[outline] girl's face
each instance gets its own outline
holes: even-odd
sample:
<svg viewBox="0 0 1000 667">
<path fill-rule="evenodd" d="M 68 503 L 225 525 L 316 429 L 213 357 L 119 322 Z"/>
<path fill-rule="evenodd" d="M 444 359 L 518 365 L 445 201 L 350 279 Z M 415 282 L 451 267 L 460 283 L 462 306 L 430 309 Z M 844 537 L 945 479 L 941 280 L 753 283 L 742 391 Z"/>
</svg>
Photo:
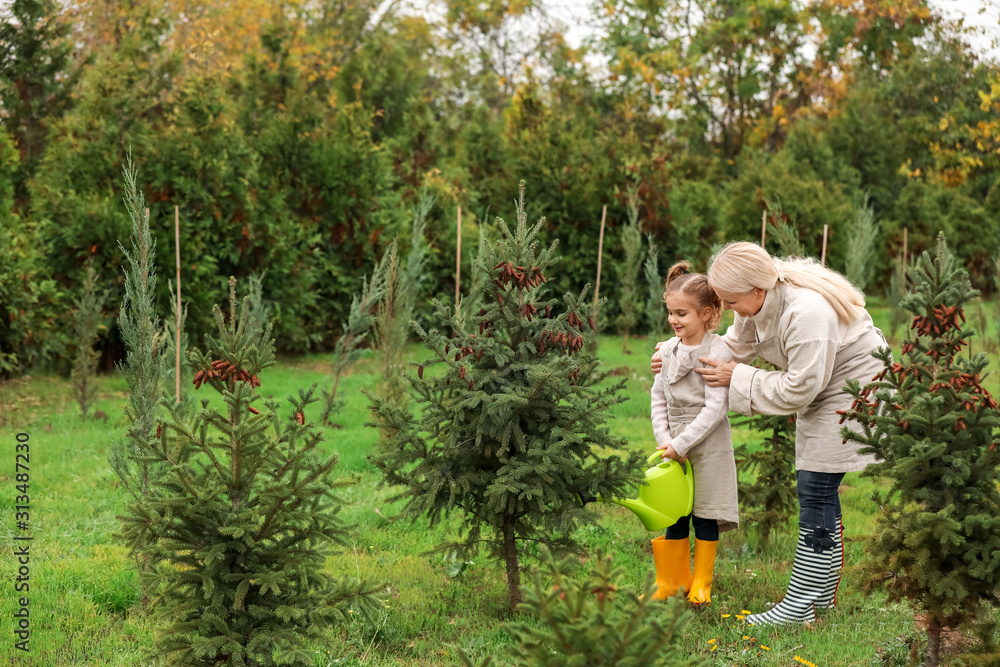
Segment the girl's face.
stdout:
<svg viewBox="0 0 1000 667">
<path fill-rule="evenodd" d="M 740 316 L 745 318 L 752 317 L 758 313 L 762 307 L 766 296 L 766 290 L 759 288 L 753 288 L 750 292 L 740 293 L 717 292 L 720 298 L 724 309 L 731 309 Z"/>
<path fill-rule="evenodd" d="M 708 324 L 712 318 L 712 307 L 700 308 L 690 299 L 681 293 L 675 293 L 667 295 L 666 300 L 668 311 L 668 321 L 677 336 L 681 338 L 681 342 L 687 345 L 693 345 L 700 344 L 704 335 L 708 329 Z"/>
</svg>

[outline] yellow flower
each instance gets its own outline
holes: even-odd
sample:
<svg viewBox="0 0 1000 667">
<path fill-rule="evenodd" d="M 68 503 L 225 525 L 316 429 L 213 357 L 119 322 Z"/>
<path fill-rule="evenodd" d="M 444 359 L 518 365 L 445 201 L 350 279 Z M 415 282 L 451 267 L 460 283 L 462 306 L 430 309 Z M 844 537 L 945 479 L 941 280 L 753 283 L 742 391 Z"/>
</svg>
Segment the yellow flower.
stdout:
<svg viewBox="0 0 1000 667">
<path fill-rule="evenodd" d="M 709 644 L 713 644 L 717 642 L 716 638 L 713 638 L 709 640 L 708 641 Z"/>
<path fill-rule="evenodd" d="M 814 663 L 810 661 L 800 657 L 796 655 L 794 658 L 795 660 L 800 662 L 808 667 L 816 667 L 818 666 Z"/>
<path fill-rule="evenodd" d="M 718 648 L 717 645 L 713 645 L 710 651 L 711 652 L 715 651 Z"/>
<path fill-rule="evenodd" d="M 741 613 L 746 614 L 750 614 L 753 612 L 743 609 L 745 610 L 741 610 Z"/>
<path fill-rule="evenodd" d="M 728 618 L 732 615 L 730 614 L 722 614 L 722 618 Z"/>
<path fill-rule="evenodd" d="M 738 619 L 743 620 L 745 617 L 743 615 L 737 614 L 736 617 Z"/>
<path fill-rule="evenodd" d="M 761 645 L 761 648 L 765 650 L 769 651 L 771 650 L 770 647 L 763 645 Z"/>
</svg>

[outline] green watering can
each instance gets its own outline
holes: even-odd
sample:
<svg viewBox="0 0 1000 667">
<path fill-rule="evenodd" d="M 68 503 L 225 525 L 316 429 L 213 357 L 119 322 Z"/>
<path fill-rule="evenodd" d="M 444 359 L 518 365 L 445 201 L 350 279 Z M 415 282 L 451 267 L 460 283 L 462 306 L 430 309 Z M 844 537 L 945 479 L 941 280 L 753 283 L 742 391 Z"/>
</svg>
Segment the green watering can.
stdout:
<svg viewBox="0 0 1000 667">
<path fill-rule="evenodd" d="M 694 483 L 690 461 L 686 461 L 683 465 L 676 461 L 660 459 L 661 451 L 656 451 L 648 458 L 647 463 L 654 466 L 645 471 L 647 485 L 639 486 L 639 497 L 635 499 L 610 499 L 610 501 L 623 506 L 635 513 L 648 531 L 662 531 L 693 511 Z M 598 500 L 607 501 L 599 497 Z"/>
</svg>

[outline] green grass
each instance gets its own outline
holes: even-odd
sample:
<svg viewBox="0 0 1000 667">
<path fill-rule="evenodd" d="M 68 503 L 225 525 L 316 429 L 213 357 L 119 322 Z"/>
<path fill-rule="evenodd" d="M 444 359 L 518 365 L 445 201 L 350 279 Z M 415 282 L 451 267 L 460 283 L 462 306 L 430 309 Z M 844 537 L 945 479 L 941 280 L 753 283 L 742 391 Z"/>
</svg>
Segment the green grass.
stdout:
<svg viewBox="0 0 1000 667">
<path fill-rule="evenodd" d="M 127 497 L 106 462 L 111 441 L 124 435 L 125 384 L 117 375 L 100 377 L 98 409 L 108 413 L 108 423 L 80 419 L 68 381 L 44 374 L 0 384 L 0 451 L 5 460 L 0 467 L 0 597 L 0 664 L 139 666 L 141 653 L 152 646 L 153 626 L 137 600 L 137 580 L 129 559 L 112 534 Z M 378 488 L 379 475 L 367 460 L 378 434 L 363 424 L 369 418 L 360 388 L 374 388 L 378 377 L 374 361 L 364 359 L 340 386 L 347 403 L 339 419 L 343 426 L 327 430 L 326 447 L 340 455 L 340 474 L 358 473 L 361 482 L 345 490 L 345 517 L 357 526 L 352 542 L 329 560 L 328 570 L 385 581 L 389 604 L 381 617 L 330 630 L 327 643 L 315 646 L 316 665 L 456 665 L 459 646 L 475 656 L 508 654 L 512 645 L 501 625 L 509 619 L 502 566 L 479 557 L 452 578 L 447 555 L 426 553 L 451 536 L 455 523 L 431 527 L 424 521 L 404 523 L 389 520 L 399 509 L 386 501 L 392 491 Z M 789 529 L 776 533 L 767 547 L 759 545 L 752 527 L 746 525 L 721 537 L 711 606 L 694 611 L 683 640 L 690 652 L 710 656 L 717 665 L 785 666 L 799 664 L 794 655 L 820 665 L 903 665 L 916 632 L 912 610 L 899 605 L 887 606 L 879 593 L 865 597 L 855 573 L 849 569 L 841 586 L 840 607 L 823 615 L 815 626 L 745 631 L 734 618 L 744 610 L 761 611 L 782 596 L 789 577 L 794 545 Z M 24 431 L 31 436 L 31 593 L 32 642 L 29 657 L 14 650 L 9 626 L 17 598 L 12 587 L 16 569 L 9 547 L 14 535 L 14 434 Z M 599 354 L 606 365 L 627 375 L 629 401 L 615 408 L 611 428 L 634 446 L 652 450 L 649 408 L 651 340 L 631 339 L 629 356 L 621 353 L 621 338 L 603 337 Z M 652 570 L 650 535 L 628 511 L 613 504 L 596 506 L 601 520 L 578 531 L 584 557 L 599 549 L 610 554 L 626 573 L 627 584 L 639 587 Z M 331 360 L 330 354 L 284 359 L 262 374 L 262 392 L 281 399 L 314 382 L 325 383 Z M 863 536 L 874 526 L 873 481 L 849 474 L 843 491 L 848 565 L 859 561 Z M 873 307 L 877 322 L 886 320 L 885 308 Z M 988 389 L 998 392 L 996 374 L 987 379 Z M 752 435 L 744 429 L 735 429 L 736 442 Z M 417 346 L 409 347 L 409 358 L 422 357 Z"/>
</svg>

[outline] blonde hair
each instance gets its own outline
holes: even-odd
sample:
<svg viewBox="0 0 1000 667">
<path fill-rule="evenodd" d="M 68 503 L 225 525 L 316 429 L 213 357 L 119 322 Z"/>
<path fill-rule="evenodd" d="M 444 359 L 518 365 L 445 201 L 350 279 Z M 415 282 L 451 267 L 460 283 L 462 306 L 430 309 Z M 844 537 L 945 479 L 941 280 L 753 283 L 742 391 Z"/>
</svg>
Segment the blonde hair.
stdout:
<svg viewBox="0 0 1000 667">
<path fill-rule="evenodd" d="M 666 301 L 667 295 L 679 292 L 693 301 L 699 309 L 712 308 L 712 316 L 707 324 L 707 331 L 711 332 L 718 328 L 721 319 L 722 303 L 717 293 L 709 286 L 707 277 L 703 274 L 690 272 L 690 264 L 683 260 L 676 263 L 668 270 L 663 300 Z"/>
<path fill-rule="evenodd" d="M 833 307 L 842 323 L 849 324 L 864 314 L 865 299 L 863 294 L 841 274 L 820 265 L 813 258 L 773 258 L 758 244 L 746 242 L 734 242 L 728 244 L 711 258 L 708 273 L 708 281 L 713 289 L 724 293 L 741 294 L 760 288 L 770 291 L 780 281 L 799 287 L 810 289 L 822 295 Z"/>
</svg>

